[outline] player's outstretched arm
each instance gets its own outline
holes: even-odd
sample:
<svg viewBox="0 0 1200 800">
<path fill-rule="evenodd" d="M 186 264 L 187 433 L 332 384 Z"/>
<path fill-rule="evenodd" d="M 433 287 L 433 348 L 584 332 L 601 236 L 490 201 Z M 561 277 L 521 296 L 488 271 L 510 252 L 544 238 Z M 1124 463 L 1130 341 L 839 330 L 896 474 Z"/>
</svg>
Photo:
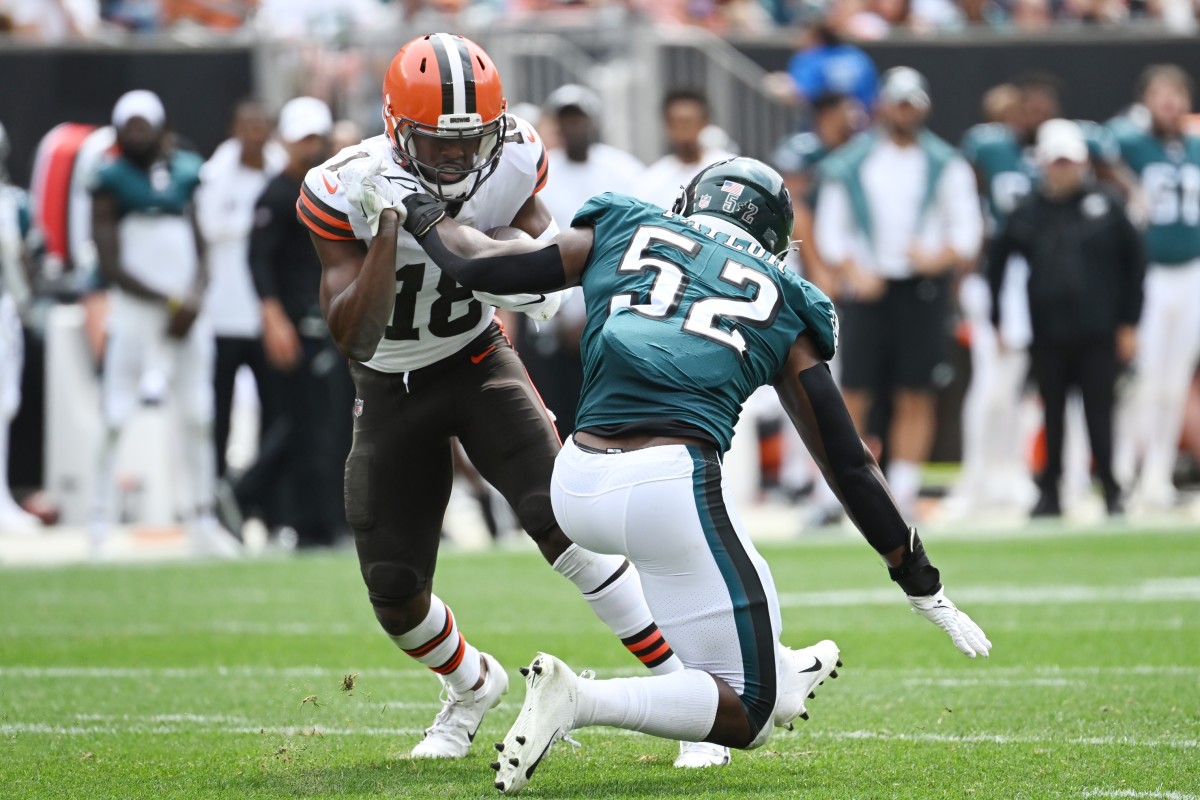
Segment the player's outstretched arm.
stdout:
<svg viewBox="0 0 1200 800">
<path fill-rule="evenodd" d="M 904 591 L 915 611 L 945 631 L 959 650 L 973 659 L 977 654 L 988 655 L 991 644 L 978 626 L 943 594 L 939 571 L 931 564 L 915 530 L 908 527 L 895 504 L 879 466 L 859 436 L 825 362 L 819 357 L 815 341 L 806 333 L 798 338 L 774 383 L 782 403 L 829 484 L 861 533 L 887 563 L 890 576 Z"/>
<path fill-rule="evenodd" d="M 547 242 L 524 239 L 497 241 L 474 229 L 458 224 L 446 214 L 443 205 L 428 195 L 410 195 L 402 201 L 406 211 L 404 226 L 419 242 L 438 267 L 466 288 L 498 295 L 555 291 L 577 285 L 591 253 L 594 232 L 590 227 L 572 228 L 561 232 Z"/>
</svg>

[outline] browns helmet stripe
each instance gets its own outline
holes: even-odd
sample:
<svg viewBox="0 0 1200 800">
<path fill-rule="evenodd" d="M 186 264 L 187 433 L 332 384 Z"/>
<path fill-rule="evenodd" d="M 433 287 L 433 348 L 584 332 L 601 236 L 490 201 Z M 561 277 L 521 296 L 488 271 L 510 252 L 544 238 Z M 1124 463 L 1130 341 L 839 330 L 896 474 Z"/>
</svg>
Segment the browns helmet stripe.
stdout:
<svg viewBox="0 0 1200 800">
<path fill-rule="evenodd" d="M 477 112 L 476 103 L 476 91 L 475 72 L 470 51 L 465 41 L 460 39 L 456 41 L 463 68 L 464 94 L 464 113 L 472 114 Z"/>
<path fill-rule="evenodd" d="M 451 70 L 449 55 L 442 34 L 434 34 L 427 37 L 433 49 L 437 62 L 439 78 L 442 89 L 442 115 L 454 114 L 454 83 Z"/>
</svg>

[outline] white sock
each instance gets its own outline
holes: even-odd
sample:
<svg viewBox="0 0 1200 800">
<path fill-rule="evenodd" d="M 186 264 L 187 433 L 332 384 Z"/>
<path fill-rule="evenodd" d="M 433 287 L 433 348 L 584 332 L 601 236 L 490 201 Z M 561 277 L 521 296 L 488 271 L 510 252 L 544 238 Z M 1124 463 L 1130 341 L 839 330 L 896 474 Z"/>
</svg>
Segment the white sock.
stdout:
<svg viewBox="0 0 1200 800">
<path fill-rule="evenodd" d="M 623 644 L 655 675 L 669 674 L 683 669 L 683 665 L 663 637 L 648 608 L 636 569 L 622 556 L 597 554 L 573 544 L 553 563 L 553 569 L 576 585 L 596 615 L 621 639 Z"/>
<path fill-rule="evenodd" d="M 429 612 L 423 621 L 412 629 L 398 636 L 389 636 L 396 645 L 408 655 L 437 673 L 455 694 L 461 695 L 471 690 L 480 678 L 480 652 L 468 643 L 459 631 L 451 611 L 438 597 L 432 595 Z"/>
<path fill-rule="evenodd" d="M 887 470 L 887 481 L 899 508 L 905 516 L 911 515 L 915 509 L 921 483 L 921 474 L 920 465 L 915 462 L 893 459 L 889 463 Z"/>
<path fill-rule="evenodd" d="M 710 674 L 694 669 L 683 669 L 669 675 L 601 680 L 578 679 L 575 729 L 599 724 L 682 741 L 702 741 L 711 731 L 715 722 L 719 698 L 717 685 Z"/>
</svg>

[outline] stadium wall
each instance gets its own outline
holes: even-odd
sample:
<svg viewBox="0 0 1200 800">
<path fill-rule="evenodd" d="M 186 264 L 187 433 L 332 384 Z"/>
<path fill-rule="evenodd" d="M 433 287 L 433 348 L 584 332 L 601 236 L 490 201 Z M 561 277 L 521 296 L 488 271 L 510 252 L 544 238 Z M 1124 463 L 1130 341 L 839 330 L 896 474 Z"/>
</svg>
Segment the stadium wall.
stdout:
<svg viewBox="0 0 1200 800">
<path fill-rule="evenodd" d="M 208 47 L 192 49 L 168 49 L 161 47 L 83 48 L 39 48 L 24 46 L 0 47 L 0 75 L 9 76 L 0 82 L 0 116 L 10 136 L 13 150 L 8 164 L 15 183 L 28 186 L 34 151 L 40 138 L 55 125 L 67 121 L 107 125 L 115 100 L 125 91 L 135 88 L 153 89 L 164 101 L 172 127 L 185 134 L 189 142 L 207 156 L 228 133 L 230 112 L 237 101 L 254 93 L 253 49 L 249 47 Z"/>
</svg>

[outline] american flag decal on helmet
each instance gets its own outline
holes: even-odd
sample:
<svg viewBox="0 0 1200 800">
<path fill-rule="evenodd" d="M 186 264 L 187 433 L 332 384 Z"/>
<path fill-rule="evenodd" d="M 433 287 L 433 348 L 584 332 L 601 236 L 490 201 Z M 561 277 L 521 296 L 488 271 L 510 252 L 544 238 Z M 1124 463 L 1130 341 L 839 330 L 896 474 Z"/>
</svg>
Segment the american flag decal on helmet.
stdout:
<svg viewBox="0 0 1200 800">
<path fill-rule="evenodd" d="M 729 180 L 725 180 L 721 188 L 722 191 L 727 193 L 732 197 L 739 197 L 745 188 L 743 184 Z"/>
</svg>

